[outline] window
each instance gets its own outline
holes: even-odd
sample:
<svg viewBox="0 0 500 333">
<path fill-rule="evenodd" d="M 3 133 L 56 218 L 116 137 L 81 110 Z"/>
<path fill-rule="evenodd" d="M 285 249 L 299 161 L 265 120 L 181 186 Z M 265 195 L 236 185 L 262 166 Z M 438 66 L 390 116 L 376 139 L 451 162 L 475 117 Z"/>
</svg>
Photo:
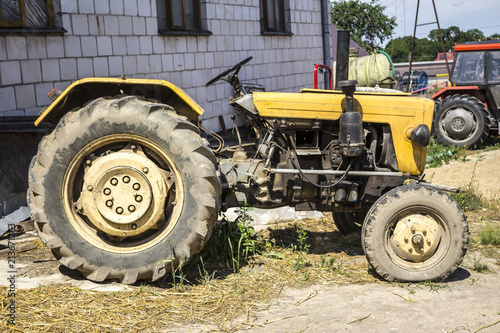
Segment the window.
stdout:
<svg viewBox="0 0 500 333">
<path fill-rule="evenodd" d="M 263 34 L 280 34 L 284 33 L 289 34 L 290 29 L 288 22 L 289 22 L 288 15 L 288 5 L 287 1 L 283 0 L 260 0 L 261 18 L 261 30 Z"/>
<path fill-rule="evenodd" d="M 489 82 L 494 83 L 499 83 L 500 81 L 500 51 L 490 51 L 489 72 Z"/>
<path fill-rule="evenodd" d="M 490 51 L 489 54 L 489 72 L 488 70 L 489 76 L 489 87 L 494 100 L 496 105 L 500 110 L 500 51 Z"/>
<path fill-rule="evenodd" d="M 157 6 L 158 24 L 160 33 L 175 34 L 202 34 L 209 33 L 202 28 L 202 7 L 200 4 L 200 0 L 157 0 Z"/>
<path fill-rule="evenodd" d="M 457 59 L 456 59 L 451 81 L 453 84 L 462 83 L 484 83 L 484 52 L 480 52 L 461 52 L 456 55 Z"/>
<path fill-rule="evenodd" d="M 4 28 L 49 29 L 54 28 L 54 14 L 52 0 L 0 0 L 0 27 Z"/>
</svg>

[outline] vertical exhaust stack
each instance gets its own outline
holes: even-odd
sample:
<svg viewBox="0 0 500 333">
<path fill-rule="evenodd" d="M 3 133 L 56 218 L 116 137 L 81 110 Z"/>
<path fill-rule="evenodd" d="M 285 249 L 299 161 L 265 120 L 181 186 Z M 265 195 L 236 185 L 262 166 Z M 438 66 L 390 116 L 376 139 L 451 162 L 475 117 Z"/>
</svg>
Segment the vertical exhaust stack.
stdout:
<svg viewBox="0 0 500 333">
<path fill-rule="evenodd" d="M 337 33 L 337 49 L 336 64 L 335 85 L 335 89 L 340 89 L 338 82 L 348 80 L 349 62 L 349 55 L 350 35 L 350 31 L 346 30 L 339 30 Z"/>
<path fill-rule="evenodd" d="M 356 157 L 362 154 L 364 147 L 364 138 L 362 117 L 359 112 L 354 112 L 354 99 L 353 95 L 356 90 L 357 80 L 348 80 L 349 68 L 349 57 L 350 31 L 343 30 L 339 30 L 337 34 L 337 53 L 336 76 L 335 86 L 337 90 L 341 90 L 345 94 L 346 108 L 346 112 L 341 115 L 339 119 L 339 123 L 340 131 L 339 136 L 340 146 L 342 153 L 345 157 Z"/>
</svg>

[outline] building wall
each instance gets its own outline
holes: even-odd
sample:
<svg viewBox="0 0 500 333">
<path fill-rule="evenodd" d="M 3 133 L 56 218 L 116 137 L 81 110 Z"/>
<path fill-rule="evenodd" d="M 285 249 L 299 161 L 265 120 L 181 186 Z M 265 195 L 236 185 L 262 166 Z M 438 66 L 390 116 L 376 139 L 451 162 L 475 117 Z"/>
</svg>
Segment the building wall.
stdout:
<svg viewBox="0 0 500 333">
<path fill-rule="evenodd" d="M 60 13 L 56 13 L 56 19 L 67 32 L 62 36 L 10 36 L 0 35 L 0 116 L 34 116 L 51 101 L 45 96 L 52 88 L 65 89 L 73 81 L 86 77 L 118 77 L 123 73 L 130 77 L 157 78 L 167 80 L 182 88 L 206 110 L 202 118 L 204 126 L 216 131 L 221 129 L 218 116 L 223 114 L 226 125 L 231 126 L 230 115 L 232 111 L 227 102 L 233 91 L 228 84 L 220 83 L 205 89 L 204 84 L 225 69 L 249 56 L 254 56 L 253 61 L 239 74 L 243 80 L 263 84 L 268 91 L 284 91 L 295 92 L 302 88 L 313 86 L 313 68 L 316 63 L 322 63 L 321 8 L 320 0 L 290 0 L 291 36 L 261 36 L 259 0 L 202 0 L 206 14 L 205 26 L 213 34 L 209 36 L 163 36 L 158 34 L 155 0 L 60 0 Z"/>
</svg>

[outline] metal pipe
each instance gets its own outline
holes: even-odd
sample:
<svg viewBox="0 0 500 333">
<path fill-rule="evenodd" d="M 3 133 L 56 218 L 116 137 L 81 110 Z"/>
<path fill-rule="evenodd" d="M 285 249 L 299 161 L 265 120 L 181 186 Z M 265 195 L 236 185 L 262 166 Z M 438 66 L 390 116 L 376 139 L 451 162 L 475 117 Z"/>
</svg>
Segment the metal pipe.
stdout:
<svg viewBox="0 0 500 333">
<path fill-rule="evenodd" d="M 434 0 L 432 0 L 434 10 L 439 33 L 440 37 L 440 39 L 444 55 L 448 73 L 449 76 L 450 74 L 450 68 L 448 63 L 447 54 L 445 48 L 441 30 L 437 12 Z"/>
<path fill-rule="evenodd" d="M 411 79 L 412 73 L 411 73 L 413 57 L 414 48 L 415 44 L 416 32 L 418 17 L 419 10 L 420 0 L 418 0 L 417 5 L 416 15 L 415 22 L 414 31 L 413 35 L 411 51 L 409 65 L 409 72 L 408 70 L 409 79 L 407 83 L 406 92 L 409 92 L 410 90 Z"/>
<path fill-rule="evenodd" d="M 322 16 L 322 26 L 323 48 L 323 64 L 331 67 L 331 53 L 330 22 L 330 0 L 321 0 Z M 330 80 L 325 80 L 325 89 L 328 89 L 328 81 L 332 81 L 332 74 L 330 71 Z"/>
<path fill-rule="evenodd" d="M 296 169 L 266 169 L 265 167 L 264 171 L 267 172 L 281 174 L 299 174 L 301 173 L 309 175 L 329 175 L 340 176 L 344 174 L 346 170 L 301 170 L 301 172 Z M 401 177 L 405 175 L 401 172 L 395 172 L 373 171 L 349 171 L 348 176 L 364 176 L 368 177 L 373 176 L 380 176 Z"/>
</svg>

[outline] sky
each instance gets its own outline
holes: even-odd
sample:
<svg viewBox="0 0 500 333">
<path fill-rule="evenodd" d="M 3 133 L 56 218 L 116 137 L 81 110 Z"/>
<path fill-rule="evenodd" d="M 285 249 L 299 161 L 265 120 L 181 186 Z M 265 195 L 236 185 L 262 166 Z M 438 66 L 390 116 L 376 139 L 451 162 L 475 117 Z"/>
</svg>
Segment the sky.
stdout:
<svg viewBox="0 0 500 333">
<path fill-rule="evenodd" d="M 441 28 L 447 28 L 451 26 L 457 26 L 463 31 L 476 28 L 482 31 L 487 37 L 496 33 L 500 33 L 500 0 L 434 0 Z M 379 3 L 386 6 L 385 14 L 389 17 L 396 16 L 398 25 L 394 31 L 394 38 L 413 35 L 417 5 L 418 0 L 379 0 Z M 432 0 L 420 0 L 418 24 L 436 22 Z M 437 29 L 437 24 L 431 24 L 417 27 L 416 34 L 416 38 L 425 38 L 431 29 Z M 370 2 L 370 0 L 362 0 L 365 2 Z"/>
</svg>

